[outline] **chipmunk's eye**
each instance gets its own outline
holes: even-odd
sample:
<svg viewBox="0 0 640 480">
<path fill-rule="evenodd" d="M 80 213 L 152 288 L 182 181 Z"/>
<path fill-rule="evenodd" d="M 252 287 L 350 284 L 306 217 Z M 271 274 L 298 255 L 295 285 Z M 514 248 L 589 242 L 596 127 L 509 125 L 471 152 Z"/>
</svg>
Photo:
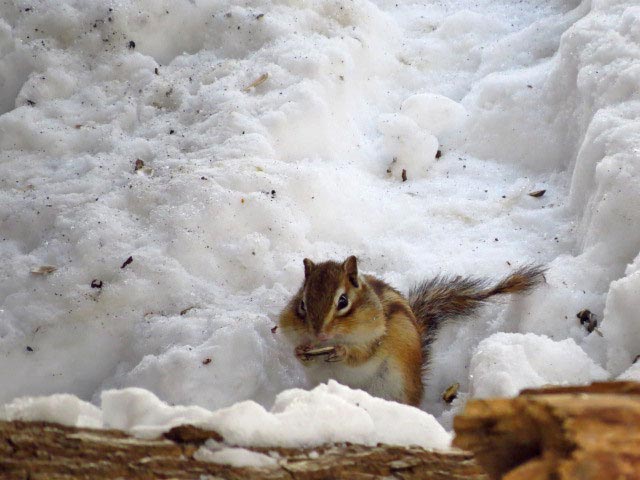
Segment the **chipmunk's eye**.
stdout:
<svg viewBox="0 0 640 480">
<path fill-rule="evenodd" d="M 337 304 L 337 309 L 340 310 L 341 310 L 347 307 L 348 305 L 348 299 L 346 294 L 342 294 L 339 298 Z"/>
<path fill-rule="evenodd" d="M 299 310 L 301 314 L 305 314 L 306 313 L 306 309 L 304 301 L 301 301 L 299 306 Z"/>
</svg>

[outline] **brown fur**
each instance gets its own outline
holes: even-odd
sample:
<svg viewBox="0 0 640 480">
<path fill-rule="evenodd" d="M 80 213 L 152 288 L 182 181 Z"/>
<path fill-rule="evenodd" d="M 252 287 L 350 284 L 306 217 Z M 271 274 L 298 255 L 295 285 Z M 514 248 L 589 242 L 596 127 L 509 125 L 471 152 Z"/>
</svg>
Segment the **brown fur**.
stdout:
<svg viewBox="0 0 640 480">
<path fill-rule="evenodd" d="M 366 347 L 384 333 L 385 329 L 384 317 L 380 300 L 373 290 L 365 282 L 360 282 L 356 288 L 350 280 L 344 266 L 335 262 L 326 262 L 306 268 L 305 281 L 299 290 L 282 312 L 280 318 L 280 325 L 284 332 L 293 331 L 308 341 L 318 343 L 316 337 L 320 332 L 340 336 L 371 337 L 372 330 L 380 333 L 369 338 L 365 345 L 352 341 L 347 341 L 347 345 L 354 347 L 354 360 L 360 356 L 355 351 L 356 347 Z M 341 286 L 349 297 L 351 305 L 347 313 L 333 318 L 326 322 L 333 309 L 333 295 Z M 301 312 L 300 305 L 304 299 L 306 312 Z"/>
<path fill-rule="evenodd" d="M 388 394 L 388 398 L 413 405 L 419 405 L 423 392 L 422 374 L 429 357 L 429 345 L 442 322 L 454 317 L 473 314 L 488 298 L 499 294 L 527 292 L 541 281 L 543 270 L 539 267 L 522 267 L 490 288 L 485 280 L 457 277 L 453 278 L 439 277 L 422 283 L 411 290 L 407 299 L 396 290 L 381 280 L 371 275 L 358 275 L 356 257 L 350 257 L 341 264 L 332 261 L 316 264 L 305 258 L 305 281 L 280 315 L 280 326 L 284 334 L 296 345 L 324 346 L 329 345 L 339 346 L 342 356 L 331 360 L 355 368 L 369 364 L 396 368 L 401 372 L 402 394 L 396 395 Z M 344 311 L 337 310 L 336 295 L 343 290 L 349 299 L 349 307 Z M 391 385 L 387 391 L 394 391 Z M 304 309 L 300 306 L 304 300 Z"/>
<path fill-rule="evenodd" d="M 456 317 L 473 315 L 483 306 L 490 297 L 502 294 L 523 294 L 528 292 L 543 280 L 545 268 L 538 266 L 523 266 L 491 287 L 487 280 L 470 277 L 446 277 L 440 276 L 425 281 L 411 289 L 408 295 L 408 301 L 417 319 L 425 328 L 424 344 L 428 345 L 433 339 L 440 325 L 447 320 Z"/>
</svg>

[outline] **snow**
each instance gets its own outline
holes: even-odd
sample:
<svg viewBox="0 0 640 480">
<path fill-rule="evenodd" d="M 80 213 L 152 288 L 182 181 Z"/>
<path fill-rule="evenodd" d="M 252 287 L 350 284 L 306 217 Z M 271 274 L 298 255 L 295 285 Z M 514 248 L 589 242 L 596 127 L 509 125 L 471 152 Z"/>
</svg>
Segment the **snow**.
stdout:
<svg viewBox="0 0 640 480">
<path fill-rule="evenodd" d="M 640 306 L 640 265 L 629 265 L 626 276 L 611 283 L 605 307 L 605 315 L 606 321 L 603 325 L 603 334 L 611 340 L 607 347 L 607 366 L 614 375 L 619 374 L 626 370 L 640 353 L 636 353 L 640 342 L 640 322 L 638 322 L 638 313 Z"/>
<path fill-rule="evenodd" d="M 472 397 L 481 397 L 516 396 L 523 388 L 540 387 L 551 384 L 586 384 L 596 380 L 606 380 L 608 376 L 607 372 L 590 359 L 584 351 L 571 338 L 556 342 L 547 337 L 532 334 L 504 333 L 496 333 L 480 342 L 470 364 L 471 391 Z"/>
<path fill-rule="evenodd" d="M 223 448 L 214 452 L 206 446 L 202 446 L 195 452 L 194 457 L 196 460 L 215 463 L 224 464 L 236 467 L 270 468 L 278 465 L 277 461 L 267 455 L 241 448 Z"/>
<path fill-rule="evenodd" d="M 212 412 L 197 406 L 170 406 L 147 390 L 138 388 L 104 391 L 101 397 L 101 409 L 70 395 L 32 398 L 19 398 L 5 406 L 0 418 L 25 420 L 38 419 L 53 421 L 58 419 L 68 425 L 86 426 L 121 429 L 139 437 L 153 438 L 177 425 L 192 424 L 220 433 L 227 445 L 252 446 L 308 447 L 325 444 L 347 442 L 369 445 L 384 443 L 392 445 L 415 445 L 435 449 L 447 449 L 451 437 L 433 416 L 417 408 L 373 397 L 365 392 L 351 389 L 332 380 L 327 384 L 321 384 L 312 390 L 292 389 L 280 393 L 269 411 L 254 401 L 248 400 Z M 212 454 L 209 450 L 222 447 L 211 442 L 201 453 L 202 460 L 235 465 L 244 461 L 250 462 L 258 460 L 229 448 Z"/>
<path fill-rule="evenodd" d="M 617 380 L 624 381 L 633 381 L 640 382 L 640 363 L 635 363 L 631 366 L 627 370 L 617 377 Z"/>
<path fill-rule="evenodd" d="M 355 253 L 365 273 L 375 273 L 404 292 L 418 280 L 441 273 L 498 277 L 525 263 L 547 264 L 546 284 L 527 297 L 507 299 L 478 315 L 446 326 L 435 343 L 422 407 L 450 429 L 452 416 L 474 395 L 514 395 L 521 388 L 548 383 L 581 383 L 604 378 L 639 378 L 634 360 L 640 352 L 640 73 L 640 7 L 632 0 L 395 2 L 381 0 L 225 3 L 218 0 L 178 1 L 19 0 L 0 4 L 0 401 L 2 417 L 53 420 L 85 426 L 117 426 L 143 434 L 183 421 L 215 421 L 237 426 L 246 438 L 265 444 L 278 437 L 277 419 L 320 411 L 330 416 L 345 409 L 354 441 L 367 442 L 387 427 L 390 443 L 415 442 L 414 435 L 384 425 L 415 425 L 443 441 L 442 432 L 427 413 L 366 399 L 372 410 L 354 404 L 366 397 L 329 383 L 305 394 L 310 385 L 282 337 L 272 330 L 279 312 L 302 279 L 302 258 L 341 259 Z M 293 422 L 288 432 L 301 443 L 339 438 L 332 426 L 310 432 Z M 586 307 L 598 317 L 598 331 L 588 333 L 575 316 Z M 461 394 L 450 406 L 441 402 L 441 391 L 457 381 Z M 45 264 L 57 267 L 52 273 L 30 273 Z M 240 415 L 265 419 L 263 428 Z M 534 198 L 527 193 L 543 189 L 544 197 Z"/>
<path fill-rule="evenodd" d="M 45 397 L 22 397 L 0 407 L 0 419 L 8 420 L 39 421 L 57 422 L 64 425 L 71 426 L 94 428 L 101 427 L 103 423 L 101 409 L 72 395 L 66 394 L 56 394 Z"/>
</svg>

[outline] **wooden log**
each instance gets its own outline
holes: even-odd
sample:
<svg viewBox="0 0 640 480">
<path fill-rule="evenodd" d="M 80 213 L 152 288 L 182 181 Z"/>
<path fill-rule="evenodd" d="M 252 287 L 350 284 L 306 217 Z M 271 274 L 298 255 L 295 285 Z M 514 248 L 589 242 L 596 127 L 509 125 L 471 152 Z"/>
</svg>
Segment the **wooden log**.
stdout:
<svg viewBox="0 0 640 480">
<path fill-rule="evenodd" d="M 468 452 L 454 451 L 447 453 L 428 451 L 418 447 L 402 447 L 383 445 L 372 447 L 348 444 L 330 445 L 314 448 L 287 449 L 281 448 L 250 448 L 254 451 L 271 455 L 279 460 L 273 468 L 257 468 L 235 467 L 195 460 L 193 455 L 208 438 L 223 440 L 219 434 L 189 426 L 177 427 L 158 439 L 146 440 L 133 438 L 119 431 L 66 427 L 51 422 L 0 422 L 0 479 L 22 480 L 131 479 L 266 479 L 281 480 L 352 479 L 364 480 L 381 478 L 396 479 L 431 479 L 436 480 L 457 479 L 488 480 Z"/>
<path fill-rule="evenodd" d="M 463 413 L 454 419 L 455 434 L 454 445 L 473 452 L 477 460 L 493 478 L 506 480 L 537 479 L 551 480 L 640 479 L 640 384 L 633 382 L 608 382 L 582 387 L 554 387 L 536 390 L 525 390 L 519 397 L 511 399 L 475 399 L 469 401 Z"/>
<path fill-rule="evenodd" d="M 190 426 L 176 427 L 159 439 L 147 440 L 133 438 L 119 431 L 74 428 L 43 422 L 0 422 L 0 479 L 36 480 L 45 479 L 63 480 L 120 478 L 135 479 L 254 479 L 258 478 L 295 480 L 340 478 L 353 479 L 395 478 L 400 479 L 487 479 L 478 463 L 493 477 L 509 480 L 534 479 L 556 480 L 573 479 L 640 479 L 640 384 L 631 382 L 596 383 L 587 387 L 557 387 L 525 391 L 515 399 L 477 399 L 469 401 L 463 414 L 455 419 L 456 438 L 453 445 L 472 451 L 475 457 L 465 451 L 434 452 L 415 447 L 377 446 L 373 447 L 345 444 L 296 449 L 274 448 L 249 448 L 253 451 L 270 455 L 278 461 L 272 468 L 235 467 L 196 460 L 193 456 L 208 439 L 224 442 L 220 434 Z"/>
</svg>

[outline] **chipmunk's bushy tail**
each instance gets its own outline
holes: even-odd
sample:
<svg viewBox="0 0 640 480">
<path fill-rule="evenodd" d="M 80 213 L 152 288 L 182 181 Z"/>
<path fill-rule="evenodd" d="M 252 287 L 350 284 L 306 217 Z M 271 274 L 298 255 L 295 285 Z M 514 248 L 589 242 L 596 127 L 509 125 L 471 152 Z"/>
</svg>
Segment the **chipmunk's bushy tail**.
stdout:
<svg viewBox="0 0 640 480">
<path fill-rule="evenodd" d="M 545 269 L 541 266 L 523 266 L 491 287 L 489 280 L 466 277 L 446 277 L 440 276 L 417 285 L 408 293 L 408 300 L 416 318 L 423 327 L 423 342 L 425 350 L 429 346 L 441 325 L 449 319 L 460 316 L 468 316 L 474 314 L 491 297 L 502 294 L 525 293 L 543 281 Z"/>
</svg>

